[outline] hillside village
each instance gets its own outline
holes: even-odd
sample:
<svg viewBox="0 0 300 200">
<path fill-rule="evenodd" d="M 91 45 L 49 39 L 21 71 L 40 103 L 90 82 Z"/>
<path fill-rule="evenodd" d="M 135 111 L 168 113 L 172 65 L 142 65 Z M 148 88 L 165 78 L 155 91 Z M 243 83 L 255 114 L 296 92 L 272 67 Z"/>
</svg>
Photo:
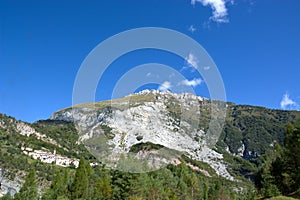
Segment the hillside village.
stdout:
<svg viewBox="0 0 300 200">
<path fill-rule="evenodd" d="M 36 160 L 38 159 L 39 160 L 44 163 L 48 163 L 50 164 L 52 163 L 63 167 L 67 167 L 74 166 L 76 169 L 79 165 L 79 159 L 71 158 L 66 157 L 58 154 L 56 154 L 56 150 L 52 153 L 48 151 L 42 150 L 33 150 L 32 148 L 26 147 L 28 148 L 22 147 L 21 148 L 22 152 L 26 155 L 27 155 Z M 92 167 L 98 165 L 98 163 L 94 162 L 89 164 L 92 166 Z"/>
</svg>

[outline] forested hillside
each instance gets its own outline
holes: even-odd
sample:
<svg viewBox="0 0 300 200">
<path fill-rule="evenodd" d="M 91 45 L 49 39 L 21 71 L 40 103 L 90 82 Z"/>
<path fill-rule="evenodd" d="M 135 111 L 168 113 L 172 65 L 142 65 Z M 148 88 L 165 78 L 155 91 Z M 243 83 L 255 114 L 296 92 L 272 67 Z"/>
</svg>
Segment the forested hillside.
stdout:
<svg viewBox="0 0 300 200">
<path fill-rule="evenodd" d="M 227 113 L 224 129 L 214 150 L 222 155 L 228 171 L 234 179 L 230 180 L 217 174 L 215 169 L 208 163 L 196 160 L 187 154 L 182 154 L 176 162 L 158 170 L 145 173 L 131 173 L 109 168 L 99 160 L 94 157 L 79 140 L 80 134 L 73 123 L 59 120 L 42 120 L 31 124 L 20 121 L 2 114 L 0 116 L 0 140 L 1 194 L 7 194 L 0 199 L 13 199 L 26 200 L 43 199 L 47 200 L 58 199 L 137 199 L 207 199 L 211 200 L 220 199 L 264 199 L 282 195 L 296 198 L 300 198 L 300 173 L 299 168 L 300 135 L 298 121 L 300 112 L 292 111 L 271 110 L 266 108 L 240 105 L 228 104 Z M 130 152 L 151 151 L 162 148 L 162 145 L 149 142 L 141 142 L 131 147 Z M 210 113 L 208 101 L 200 105 L 202 127 L 205 132 Z M 62 158 L 73 163 L 62 164 L 55 160 L 48 162 L 43 158 L 36 158 L 32 155 L 36 152 L 45 152 L 49 157 Z M 108 125 L 101 125 L 107 138 L 114 137 L 112 130 Z"/>
</svg>

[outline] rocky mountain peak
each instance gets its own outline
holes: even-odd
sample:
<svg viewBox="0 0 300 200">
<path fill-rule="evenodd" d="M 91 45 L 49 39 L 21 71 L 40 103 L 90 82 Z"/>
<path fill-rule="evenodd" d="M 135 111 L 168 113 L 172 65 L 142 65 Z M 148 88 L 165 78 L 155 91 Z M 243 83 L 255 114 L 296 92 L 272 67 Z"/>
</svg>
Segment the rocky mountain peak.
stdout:
<svg viewBox="0 0 300 200">
<path fill-rule="evenodd" d="M 199 119 L 201 114 L 200 105 L 207 104 L 205 109 L 209 109 L 209 100 L 189 93 L 176 94 L 168 91 L 146 90 L 119 99 L 94 103 L 83 104 L 71 107 L 55 113 L 51 117 L 51 119 L 70 121 L 74 122 L 79 131 L 80 137 L 80 141 L 84 143 L 91 153 L 101 161 L 114 168 L 120 168 L 120 160 L 124 157 L 130 157 L 147 162 L 151 167 L 155 169 L 171 163 L 183 154 L 197 160 L 209 163 L 216 172 L 218 174 L 232 180 L 233 178 L 227 171 L 225 162 L 222 161 L 223 156 L 215 151 L 207 145 L 207 134 L 201 126 Z M 133 153 L 132 150 L 135 146 L 146 143 L 165 147 L 142 157 L 140 152 Z M 129 171 L 138 172 L 136 169 L 124 169 Z"/>
</svg>

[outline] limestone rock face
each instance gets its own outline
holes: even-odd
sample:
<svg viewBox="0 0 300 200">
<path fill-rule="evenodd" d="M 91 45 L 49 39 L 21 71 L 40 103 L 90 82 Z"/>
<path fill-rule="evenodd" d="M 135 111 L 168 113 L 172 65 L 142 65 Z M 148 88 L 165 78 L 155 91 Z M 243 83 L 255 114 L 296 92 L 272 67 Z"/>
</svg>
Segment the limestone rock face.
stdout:
<svg viewBox="0 0 300 200">
<path fill-rule="evenodd" d="M 211 101 L 207 99 L 191 94 L 175 94 L 167 91 L 161 92 L 154 90 L 145 90 L 138 93 L 130 95 L 120 99 L 95 103 L 82 104 L 67 108 L 52 114 L 51 119 L 62 120 L 75 123 L 80 135 L 80 142 L 83 142 L 92 153 L 101 161 L 106 159 L 112 161 L 117 161 L 125 154 L 131 154 L 136 158 L 146 157 L 147 162 L 153 162 L 155 166 L 171 163 L 179 156 L 183 154 L 197 160 L 208 163 L 215 170 L 217 174 L 233 181 L 233 178 L 226 169 L 226 164 L 223 160 L 223 155 L 215 151 L 208 144 L 209 135 L 206 131 L 211 117 L 218 117 L 217 113 L 213 116 L 207 115 L 211 110 Z M 142 143 L 149 143 L 165 147 L 155 151 L 149 151 L 146 156 L 144 152 L 132 153 L 131 149 L 135 146 Z M 202 121 L 203 116 L 202 112 L 206 112 L 206 120 Z M 118 165 L 111 161 L 111 165 Z M 168 152 L 167 156 L 164 154 Z"/>
</svg>

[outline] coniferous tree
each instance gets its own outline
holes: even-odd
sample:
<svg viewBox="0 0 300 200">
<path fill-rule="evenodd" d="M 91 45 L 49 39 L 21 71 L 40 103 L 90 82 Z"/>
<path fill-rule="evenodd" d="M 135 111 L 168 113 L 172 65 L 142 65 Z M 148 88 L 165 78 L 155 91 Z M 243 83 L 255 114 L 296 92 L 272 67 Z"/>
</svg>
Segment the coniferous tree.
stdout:
<svg viewBox="0 0 300 200">
<path fill-rule="evenodd" d="M 96 185 L 94 198 L 96 199 L 100 199 L 106 200 L 110 199 L 112 195 L 112 189 L 110 185 L 110 179 L 107 175 L 103 177 L 98 179 L 98 181 Z"/>
<path fill-rule="evenodd" d="M 81 158 L 79 164 L 78 169 L 77 167 L 74 179 L 74 180 L 71 186 L 71 199 L 75 200 L 76 199 L 88 199 L 89 193 L 89 186 L 88 173 L 87 171 L 85 162 L 83 158 Z"/>
<path fill-rule="evenodd" d="M 200 199 L 201 195 L 202 197 L 201 193 L 199 185 L 200 185 L 199 180 L 195 173 L 193 172 L 191 175 L 190 180 L 189 178 L 188 185 L 190 189 L 191 193 L 192 200 L 193 199 Z"/>
<path fill-rule="evenodd" d="M 16 194 L 14 199 L 19 200 L 36 200 L 38 199 L 38 195 L 36 181 L 36 174 L 34 169 L 31 169 L 31 170 L 28 175 L 26 179 L 24 184 L 22 186 L 19 192 L 19 193 Z"/>
<path fill-rule="evenodd" d="M 299 188 L 300 182 L 300 132 L 300 125 L 295 126 L 289 125 L 287 129 L 287 134 L 284 142 L 285 148 L 285 156 L 284 171 L 285 191 L 283 192 L 290 194 L 298 194 L 295 196 L 300 197 L 300 186 Z"/>
<path fill-rule="evenodd" d="M 48 200 L 59 199 L 63 198 L 67 199 L 69 195 L 68 187 L 69 177 L 68 171 L 65 169 L 64 168 L 63 172 L 57 172 L 55 178 L 52 182 L 50 188 L 46 190 L 42 197 L 42 200 Z"/>
<path fill-rule="evenodd" d="M 255 183 L 257 187 L 259 190 L 260 195 L 261 195 L 264 197 L 271 197 L 276 196 L 280 194 L 280 192 L 276 184 L 276 180 L 272 173 L 272 161 L 270 157 L 267 157 L 266 162 L 267 163 L 264 163 L 256 174 L 255 177 Z"/>
<path fill-rule="evenodd" d="M 265 197 L 270 197 L 279 195 L 281 193 L 285 195 L 291 196 L 300 197 L 300 154 L 299 156 L 300 148 L 300 126 L 292 126 L 290 123 L 287 128 L 287 133 L 284 142 L 284 150 L 275 142 L 275 151 L 268 156 L 264 165 L 260 169 L 256 175 L 255 183 L 261 194 Z"/>
</svg>

